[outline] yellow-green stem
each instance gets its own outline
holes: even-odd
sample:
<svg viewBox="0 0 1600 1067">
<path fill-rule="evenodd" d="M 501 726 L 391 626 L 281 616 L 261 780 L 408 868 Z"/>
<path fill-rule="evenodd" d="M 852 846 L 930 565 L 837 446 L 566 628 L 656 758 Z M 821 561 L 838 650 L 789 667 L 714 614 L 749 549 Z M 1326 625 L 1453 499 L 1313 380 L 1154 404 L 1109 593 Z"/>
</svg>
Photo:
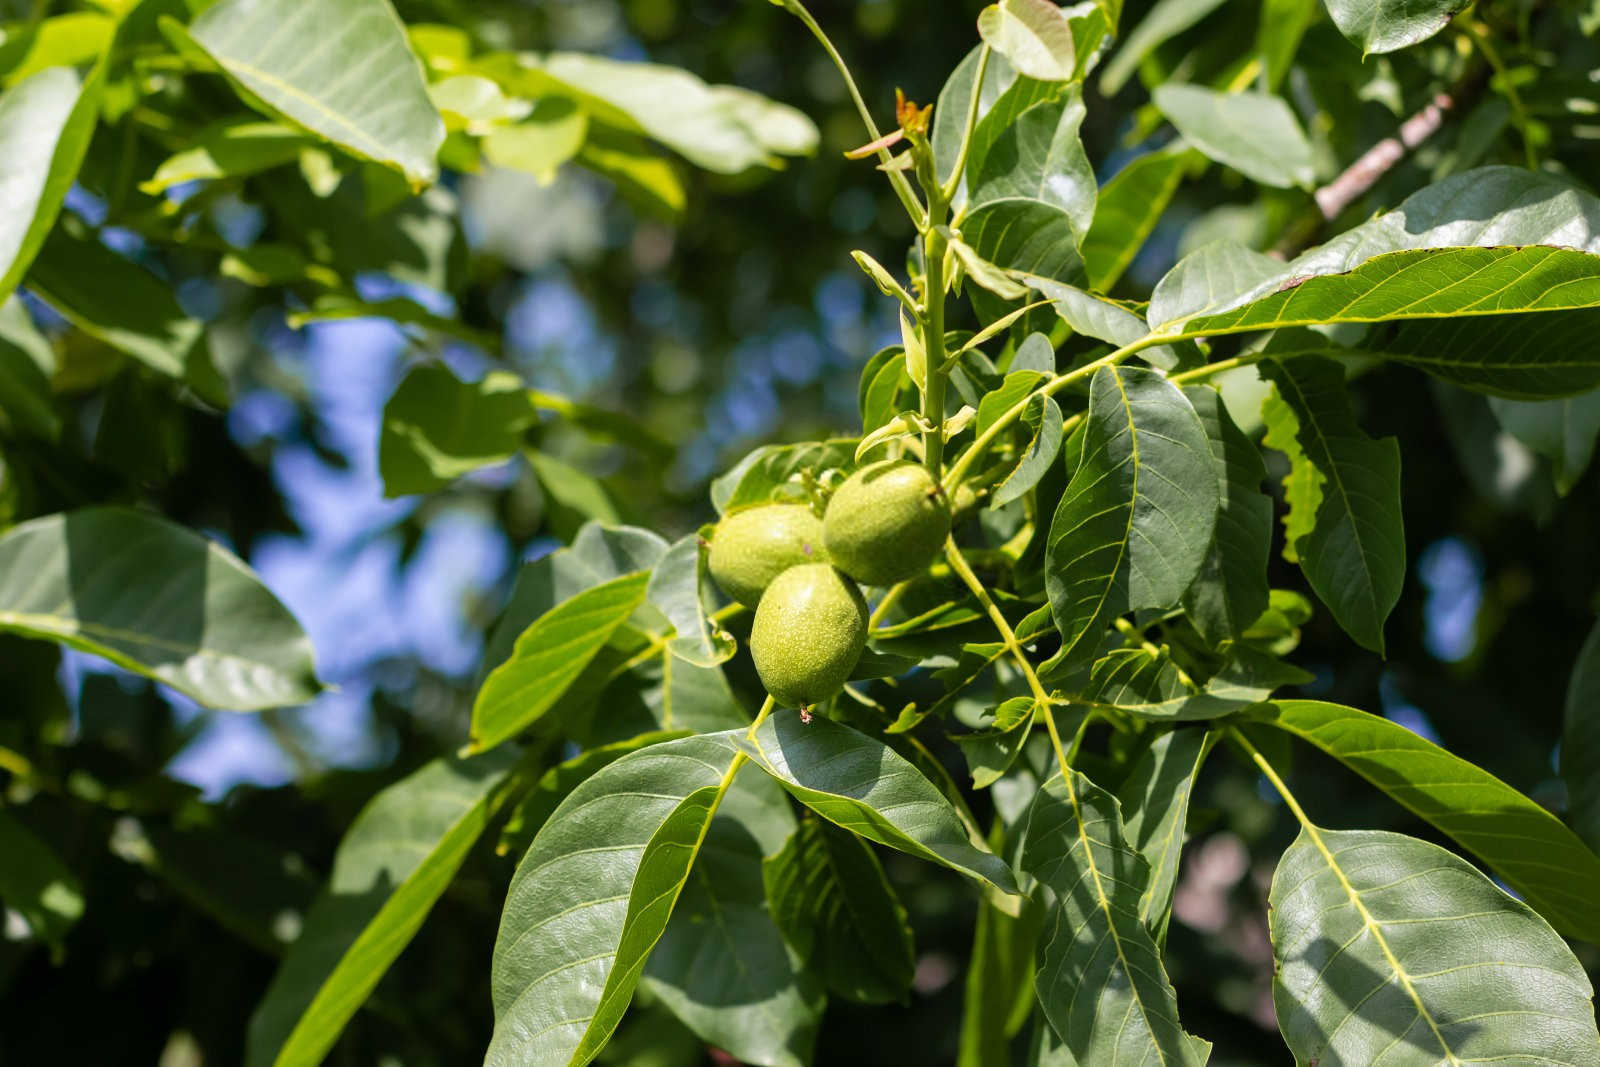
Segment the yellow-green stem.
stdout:
<svg viewBox="0 0 1600 1067">
<path fill-rule="evenodd" d="M 990 45 L 984 44 L 981 49 L 969 99 L 966 123 L 955 163 L 942 191 L 942 199 L 947 203 L 953 200 L 960 183 L 969 154 L 974 131 L 977 122 L 982 88 L 991 54 Z"/>
<path fill-rule="evenodd" d="M 769 694 L 766 698 L 756 717 L 749 728 L 747 736 L 753 740 L 759 728 L 771 714 L 775 708 L 775 698 Z"/>
<path fill-rule="evenodd" d="M 924 450 L 924 464 L 933 480 L 938 483 L 942 470 L 944 448 L 945 366 L 944 312 L 945 308 L 945 281 L 943 265 L 947 242 L 944 236 L 935 229 L 929 229 L 924 238 L 925 282 L 924 303 L 925 309 L 922 326 L 926 365 L 922 412 L 929 425 L 923 436 Z"/>
</svg>

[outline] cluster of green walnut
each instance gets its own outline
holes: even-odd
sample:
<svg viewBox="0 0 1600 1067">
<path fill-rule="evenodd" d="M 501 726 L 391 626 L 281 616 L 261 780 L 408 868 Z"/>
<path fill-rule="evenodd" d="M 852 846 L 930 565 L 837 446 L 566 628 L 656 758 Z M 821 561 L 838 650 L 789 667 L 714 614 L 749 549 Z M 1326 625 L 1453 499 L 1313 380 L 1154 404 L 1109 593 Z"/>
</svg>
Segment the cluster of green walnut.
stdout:
<svg viewBox="0 0 1600 1067">
<path fill-rule="evenodd" d="M 937 557 L 951 529 L 951 514 L 941 490 L 923 466 L 908 461 L 886 460 L 859 469 L 835 489 L 820 520 L 807 504 L 766 504 L 731 513 L 717 525 L 710 544 L 709 570 L 721 591 L 755 611 L 749 645 L 757 673 L 778 707 L 798 707 L 809 719 L 809 710 L 842 691 L 866 646 L 869 614 L 859 585 L 887 587 L 918 575 Z"/>
</svg>

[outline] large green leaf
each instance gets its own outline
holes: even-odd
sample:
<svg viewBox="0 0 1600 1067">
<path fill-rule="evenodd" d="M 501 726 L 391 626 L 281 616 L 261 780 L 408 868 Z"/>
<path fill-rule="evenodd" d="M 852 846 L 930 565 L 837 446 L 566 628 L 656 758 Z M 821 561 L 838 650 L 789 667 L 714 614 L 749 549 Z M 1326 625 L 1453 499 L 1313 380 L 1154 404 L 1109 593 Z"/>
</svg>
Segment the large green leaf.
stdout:
<svg viewBox="0 0 1600 1067">
<path fill-rule="evenodd" d="M 1582 646 L 1572 672 L 1567 691 L 1560 761 L 1560 771 L 1568 786 L 1568 821 L 1591 849 L 1600 852 L 1600 623 L 1596 623 Z"/>
<path fill-rule="evenodd" d="M 83 332 L 130 356 L 159 373 L 190 385 L 206 401 L 221 406 L 227 403 L 227 389 L 213 364 L 201 321 L 183 312 L 169 283 L 97 241 L 59 227 L 49 235 L 28 276 L 28 286 Z"/>
<path fill-rule="evenodd" d="M 303 703 L 319 693 L 309 641 L 290 613 L 236 555 L 192 532 L 144 512 L 107 507 L 47 516 L 19 525 L 0 537 L 0 629 L 56 641 L 105 657 L 125 668 L 163 682 L 210 707 L 250 710 Z"/>
<path fill-rule="evenodd" d="M 1363 55 L 1393 52 L 1427 39 L 1444 29 L 1456 13 L 1466 6 L 1466 0 L 1323 0 L 1333 21 L 1345 37 L 1362 48 Z"/>
<path fill-rule="evenodd" d="M 1519 401 L 1496 397 L 1490 399 L 1489 404 L 1501 426 L 1530 449 L 1548 459 L 1558 491 L 1563 494 L 1570 492 L 1587 468 L 1593 456 L 1600 429 L 1600 389 L 1576 396 L 1542 401 Z"/>
<path fill-rule="evenodd" d="M 1311 146 L 1288 104 L 1275 95 L 1255 92 L 1226 93 L 1196 85 L 1169 82 L 1156 87 L 1151 100 L 1191 145 L 1213 160 L 1237 170 L 1263 184 L 1283 188 L 1310 185 L 1314 178 Z"/>
<path fill-rule="evenodd" d="M 970 203 L 961 224 L 962 238 L 987 261 L 1003 268 L 1063 281 L 1076 281 L 1083 276 L 1083 262 L 1077 246 L 1093 221 L 1096 187 L 1093 172 L 1078 135 L 1085 111 L 1081 96 L 1073 91 L 1028 107 L 988 148 L 971 190 Z"/>
<path fill-rule="evenodd" d="M 1170 203 L 1188 165 L 1189 148 L 1180 145 L 1141 155 L 1128 163 L 1100 188 L 1093 222 L 1080 244 L 1090 285 L 1098 291 L 1109 291 L 1130 265 Z"/>
<path fill-rule="evenodd" d="M 1068 17 L 1058 5 L 1048 0 L 999 0 L 982 9 L 977 20 L 978 34 L 994 52 L 1005 57 L 1019 73 L 1035 79 L 1059 81 L 1073 78 L 1077 65 L 1072 30 Z"/>
<path fill-rule="evenodd" d="M 1157 372 L 1127 367 L 1099 369 L 1092 379 L 1082 456 L 1052 520 L 1047 551 L 1046 589 L 1068 663 L 1086 665 L 1098 646 L 1099 633 L 1112 619 L 1133 609 L 1171 607 L 1183 595 L 1205 560 L 1215 526 L 1219 499 L 1216 473 L 1204 427 L 1185 395 Z"/>
<path fill-rule="evenodd" d="M 1306 825 L 1278 864 L 1268 901 L 1276 968 L 1274 995 L 1279 1027 L 1299 1063 L 1424 1065 L 1505 1062 L 1579 1065 L 1595 1062 L 1600 1039 L 1596 1032 L 1590 982 L 1572 952 L 1538 915 L 1446 849 L 1402 835 L 1376 831 L 1328 831 Z"/>
<path fill-rule="evenodd" d="M 575 53 L 552 53 L 536 61 L 529 57 L 519 72 L 524 88 L 534 95 L 553 93 L 573 96 L 593 118 L 621 130 L 651 137 L 704 169 L 734 174 L 752 167 L 777 165 L 777 155 L 807 154 L 815 149 L 819 134 L 804 113 L 733 86 L 709 86 L 694 75 L 674 67 Z"/>
<path fill-rule="evenodd" d="M 1160 735 L 1135 765 L 1119 791 L 1127 842 L 1145 858 L 1150 870 L 1150 879 L 1141 894 L 1137 911 L 1158 944 L 1164 943 L 1184 844 L 1191 792 L 1215 735 L 1199 728 L 1182 728 Z"/>
<path fill-rule="evenodd" d="M 807 725 L 796 715 L 781 713 L 771 716 L 751 738 L 736 733 L 734 743 L 799 800 L 828 820 L 865 838 L 962 872 L 1009 894 L 1017 890 L 1010 869 L 1003 861 L 971 840 L 958 815 L 940 791 L 909 762 L 882 743 L 841 724 L 820 718 Z"/>
<path fill-rule="evenodd" d="M 1127 840 L 1117 799 L 1074 770 L 1070 781 L 1055 775 L 1038 793 L 1027 816 L 1020 864 L 1050 892 L 1051 899 L 1039 952 L 1036 994 L 1052 1027 L 1080 1063 L 1112 1065 L 1146 1063 L 1197 1065 L 1204 1062 L 1179 1024 L 1176 996 L 1141 911 L 1141 899 L 1153 877 L 1147 861 Z"/>
<path fill-rule="evenodd" d="M 1285 486 L 1292 507 L 1285 524 L 1291 550 L 1313 588 L 1343 628 L 1359 643 L 1382 654 L 1384 649 L 1383 624 L 1402 591 L 1405 565 L 1405 545 L 1401 510 L 1399 448 L 1395 439 L 1371 440 L 1357 425 L 1342 369 L 1331 361 L 1311 357 L 1262 364 L 1262 373 L 1276 388 L 1262 410 L 1268 429 L 1266 444 L 1290 454 L 1292 469 Z"/>
<path fill-rule="evenodd" d="M 1160 45 L 1195 25 L 1220 6 L 1223 0 L 1159 0 L 1149 10 L 1139 24 L 1130 31 L 1102 72 L 1099 85 L 1101 93 L 1107 97 L 1114 96 L 1138 68 L 1144 57 Z"/>
<path fill-rule="evenodd" d="M 5 862 L 0 864 L 0 902 L 24 918 L 34 937 L 49 944 L 59 954 L 64 936 L 82 915 L 84 908 L 82 888 L 76 876 L 65 866 L 52 848 L 9 811 L 0 807 L 0 855 L 5 855 Z"/>
<path fill-rule="evenodd" d="M 1205 640 L 1216 647 L 1239 639 L 1268 606 L 1267 564 L 1271 546 L 1273 511 L 1272 500 L 1259 488 L 1268 475 L 1258 449 L 1234 423 L 1217 390 L 1198 385 L 1184 390 L 1206 429 L 1216 463 L 1221 496 L 1214 538 L 1200 572 L 1183 597 L 1185 612 Z"/>
<path fill-rule="evenodd" d="M 510 657 L 487 676 L 473 706 L 471 728 L 472 748 L 479 751 L 491 748 L 536 723 L 556 702 L 617 630 L 643 601 L 649 576 L 647 572 L 634 572 L 586 589 L 539 616 L 517 639 Z"/>
<path fill-rule="evenodd" d="M 795 820 L 784 793 L 768 776 L 747 772 L 736 777 L 710 825 L 670 919 L 645 968 L 642 984 L 703 1040 L 745 1063 L 774 1067 L 804 1067 L 809 1064 L 826 997 L 814 972 L 803 968 L 769 911 L 763 878 L 763 854 L 780 852 L 795 835 Z"/>
<path fill-rule="evenodd" d="M 0 226 L 0 300 L 9 297 L 28 270 L 55 221 L 66 194 L 76 178 L 97 120 L 102 71 L 98 65 L 83 83 L 69 67 L 51 67 L 30 76 L 0 95 L 0 155 L 5 161 L 6 210 Z"/>
<path fill-rule="evenodd" d="M 1485 861 L 1516 891 L 1563 933 L 1600 944 L 1600 916 L 1593 904 L 1600 896 L 1600 859 L 1555 816 L 1491 774 L 1386 719 L 1347 707 L 1312 701 L 1278 701 L 1259 709 L 1260 720 L 1305 740 L 1340 761 Z"/>
<path fill-rule="evenodd" d="M 436 156 L 445 134 L 444 123 L 428 96 L 420 63 L 411 50 L 403 27 L 388 0 L 332 0 L 286 5 L 256 0 L 221 0 L 194 20 L 190 35 L 252 103 L 358 156 L 398 169 L 415 187 L 431 183 L 438 175 Z"/>
<path fill-rule="evenodd" d="M 438 759 L 378 794 L 363 808 L 341 841 L 326 888 L 307 914 L 302 929 L 251 1020 L 245 1061 L 251 1065 L 316 1065 L 322 1061 L 345 1025 L 415 934 L 506 797 L 502 785 L 517 754 L 508 749 L 464 760 L 452 757 Z"/>
<path fill-rule="evenodd" d="M 764 860 L 763 875 L 773 918 L 807 967 L 834 992 L 861 1003 L 884 1003 L 902 1000 L 910 987 L 915 968 L 914 947 L 907 915 L 871 848 L 857 836 L 823 820 L 808 815 L 782 850 Z"/>
<path fill-rule="evenodd" d="M 461 382 L 445 365 L 427 364 L 410 369 L 384 407 L 379 449 L 379 465 L 386 497 L 432 491 L 473 470 L 508 459 L 517 452 L 524 431 L 536 421 L 537 414 L 527 389 L 515 373 L 492 371 L 477 382 Z"/>
<path fill-rule="evenodd" d="M 490 1065 L 585 1064 L 597 1054 L 622 1017 L 650 953 L 663 932 L 720 803 L 740 765 L 729 734 L 692 737 L 651 746 L 617 760 L 575 789 L 552 815 L 520 862 L 509 886 L 491 970 L 495 1028 L 485 1062 Z"/>
</svg>

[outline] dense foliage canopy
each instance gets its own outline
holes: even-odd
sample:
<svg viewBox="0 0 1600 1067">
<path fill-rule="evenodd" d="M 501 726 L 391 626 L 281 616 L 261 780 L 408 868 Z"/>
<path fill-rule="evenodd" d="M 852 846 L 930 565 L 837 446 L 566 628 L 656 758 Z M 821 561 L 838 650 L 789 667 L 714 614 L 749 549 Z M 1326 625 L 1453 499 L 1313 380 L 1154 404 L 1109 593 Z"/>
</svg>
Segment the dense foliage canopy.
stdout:
<svg viewBox="0 0 1600 1067">
<path fill-rule="evenodd" d="M 693 0 L 0 0 L 0 903 L 0 1061 L 93 1063 L 962 1064 L 1600 1062 L 1592 980 L 1600 967 L 1600 474 L 1600 319 L 1600 9 L 1580 2 L 1323 0 L 802 4 Z"/>
</svg>

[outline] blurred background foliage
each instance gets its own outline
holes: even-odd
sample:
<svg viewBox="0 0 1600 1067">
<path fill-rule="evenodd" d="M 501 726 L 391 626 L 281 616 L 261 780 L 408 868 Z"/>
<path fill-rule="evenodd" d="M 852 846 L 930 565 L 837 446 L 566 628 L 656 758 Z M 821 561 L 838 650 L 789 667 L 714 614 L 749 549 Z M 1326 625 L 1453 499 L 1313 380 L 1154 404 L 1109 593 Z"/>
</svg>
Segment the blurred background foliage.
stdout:
<svg viewBox="0 0 1600 1067">
<path fill-rule="evenodd" d="M 83 891 L 82 917 L 54 953 L 12 912 L 0 943 L 0 1063 L 237 1063 L 248 1018 L 351 818 L 373 792 L 461 741 L 483 644 L 521 562 L 554 549 L 588 514 L 641 523 L 675 538 L 710 517 L 706 481 L 755 444 L 855 431 L 858 368 L 896 333 L 892 307 L 849 262 L 851 248 L 900 263 L 911 231 L 881 174 L 841 153 L 866 140 L 837 76 L 799 23 L 758 0 L 399 0 L 404 19 L 464 29 L 476 49 L 572 50 L 670 64 L 783 101 L 812 116 L 822 135 L 816 155 L 728 176 L 669 162 L 682 207 L 569 165 L 551 179 L 505 167 L 448 173 L 441 186 L 364 226 L 362 197 L 379 195 L 313 152 L 241 183 L 148 192 L 95 187 L 90 174 L 151 174 L 193 135 L 214 87 L 187 83 L 162 105 L 177 121 L 166 134 L 135 113 L 101 127 L 68 210 L 171 284 L 186 312 L 208 322 L 214 359 L 234 398 L 227 411 L 115 354 L 30 294 L 26 306 L 59 353 L 60 445 L 6 432 L 0 462 L 0 513 L 11 521 L 104 500 L 146 504 L 235 548 L 298 616 L 314 641 L 321 675 L 339 687 L 304 708 L 249 717 L 202 711 L 172 693 L 51 645 L 0 636 L 0 746 L 43 753 L 32 784 L 0 767 L 28 827 L 55 843 Z M 1364 429 L 1401 439 L 1409 575 L 1383 660 L 1354 646 L 1325 616 L 1312 619 L 1295 660 L 1318 675 L 1303 693 L 1382 712 L 1553 805 L 1561 802 L 1553 767 L 1566 675 L 1595 610 L 1600 571 L 1600 475 L 1591 468 L 1560 496 L 1550 462 L 1501 430 L 1486 401 L 1395 368 L 1366 374 L 1356 389 Z M 1600 180 L 1598 4 L 1480 3 L 1503 52 L 1493 81 L 1462 33 L 1365 63 L 1315 4 L 1168 2 L 1177 30 L 1091 82 L 1083 138 L 1103 182 L 1134 154 L 1175 136 L 1149 106 L 1147 86 L 1168 78 L 1217 83 L 1236 73 L 1264 18 L 1304 12 L 1311 22 L 1281 85 L 1310 132 L 1324 182 L 1439 91 L 1461 89 L 1447 125 L 1344 213 L 1353 221 L 1433 180 L 1480 163 L 1534 160 L 1594 189 Z M 1217 1041 L 1216 1063 L 1281 1063 L 1288 1056 L 1271 1030 L 1270 955 L 1262 912 L 1271 863 L 1291 834 L 1276 801 L 1233 761 L 1208 766 L 1168 953 L 1189 1028 Z M 513 857 L 494 854 L 491 834 L 341 1040 L 333 1064 L 475 1062 L 490 1030 L 489 956 Z M 465 381 L 503 365 L 537 388 L 636 418 L 656 444 L 621 445 L 548 413 L 527 432 L 547 468 L 516 458 L 429 495 L 386 499 L 378 461 L 383 407 L 411 365 L 439 358 Z M 818 1047 L 818 1064 L 897 1063 L 911 1046 L 953 1063 L 974 903 L 952 876 L 894 855 L 885 858 L 912 913 L 920 952 L 913 1000 L 883 1009 L 833 1004 Z M 836 0 L 815 5 L 884 120 L 896 88 L 925 103 L 973 43 L 977 0 Z M 1306 192 L 1263 190 L 1215 167 L 1191 175 L 1117 292 L 1139 299 L 1184 251 L 1223 235 L 1265 250 L 1310 239 Z M 320 319 L 309 289 L 250 283 L 272 264 L 223 251 L 267 242 L 330 253 L 364 301 L 404 298 L 470 328 L 454 338 L 364 317 Z M 1296 751 L 1297 791 L 1322 824 L 1431 831 L 1321 757 Z M 623 1028 L 604 1062 L 696 1063 L 708 1054 L 663 1014 L 644 1011 Z M 19 75 L 38 3 L 9 0 L 0 69 Z M 1136 0 L 1123 12 L 1124 42 L 1152 7 Z M 163 221 L 186 196 L 188 225 L 175 240 Z M 1273 585 L 1296 586 L 1299 574 L 1277 562 Z"/>
</svg>

